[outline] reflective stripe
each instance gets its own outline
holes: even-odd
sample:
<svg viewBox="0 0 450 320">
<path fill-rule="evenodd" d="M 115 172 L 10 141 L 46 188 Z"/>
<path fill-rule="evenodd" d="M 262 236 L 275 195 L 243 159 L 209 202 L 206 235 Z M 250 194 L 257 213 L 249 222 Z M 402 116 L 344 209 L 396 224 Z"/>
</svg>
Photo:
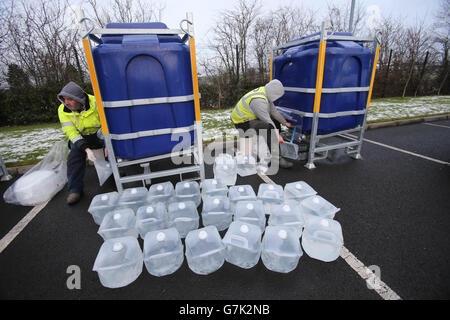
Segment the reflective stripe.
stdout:
<svg viewBox="0 0 450 320">
<path fill-rule="evenodd" d="M 83 139 L 83 137 L 82 136 L 78 136 L 76 137 L 71 140 L 73 142 L 71 143 L 76 143 L 78 141 Z"/>
<path fill-rule="evenodd" d="M 194 100 L 194 95 L 185 95 L 187 96 L 164 97 L 153 98 L 139 99 L 126 100 L 114 101 L 104 101 L 102 105 L 106 108 L 127 107 L 131 106 L 151 104 L 174 103 L 192 101 Z"/>
<path fill-rule="evenodd" d="M 62 127 L 73 126 L 74 126 L 74 123 L 70 121 L 68 122 L 62 122 L 61 125 Z"/>
<path fill-rule="evenodd" d="M 76 117 L 74 112 L 72 111 L 73 116 L 77 125 L 78 127 L 79 125 L 79 123 L 77 118 Z"/>
<path fill-rule="evenodd" d="M 238 107 L 235 107 L 235 110 L 241 118 L 246 119 L 248 121 L 252 120 L 251 118 L 247 117 L 240 111 Z"/>
<path fill-rule="evenodd" d="M 318 113 L 318 117 L 321 118 L 332 118 L 346 116 L 362 115 L 366 113 L 366 109 L 362 109 L 364 110 L 359 110 L 347 111 L 332 113 Z M 279 110 L 293 114 L 299 115 L 303 117 L 307 117 L 311 118 L 314 117 L 314 113 L 308 112 L 304 112 L 297 110 L 289 108 L 283 107 L 275 107 Z"/>
<path fill-rule="evenodd" d="M 169 128 L 152 130 L 136 132 L 135 133 L 117 134 L 110 134 L 111 139 L 116 140 L 124 140 L 133 139 L 158 135 L 171 134 L 189 132 L 195 129 L 193 124 L 192 126 L 176 128 Z"/>
<path fill-rule="evenodd" d="M 322 93 L 339 93 L 358 92 L 364 92 L 369 91 L 370 87 L 349 87 L 345 88 L 322 88 Z M 310 93 L 315 93 L 315 89 L 313 88 L 309 88 L 289 87 L 285 87 L 285 91 L 289 92 Z"/>
</svg>

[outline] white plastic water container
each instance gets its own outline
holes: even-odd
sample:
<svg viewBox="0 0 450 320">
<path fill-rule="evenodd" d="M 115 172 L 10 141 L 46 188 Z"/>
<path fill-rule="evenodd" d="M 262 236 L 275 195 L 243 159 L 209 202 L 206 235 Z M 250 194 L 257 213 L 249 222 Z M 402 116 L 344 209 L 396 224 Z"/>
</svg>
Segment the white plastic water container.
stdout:
<svg viewBox="0 0 450 320">
<path fill-rule="evenodd" d="M 228 186 L 220 179 L 204 179 L 202 183 L 202 198 L 208 197 L 221 196 L 228 196 Z"/>
<path fill-rule="evenodd" d="M 229 195 L 232 206 L 233 213 L 234 211 L 235 213 L 235 208 L 237 203 L 240 201 L 250 201 L 257 200 L 256 194 L 255 193 L 253 189 L 250 185 L 240 185 L 238 186 L 234 186 L 230 187 L 229 191 Z"/>
<path fill-rule="evenodd" d="M 49 199 L 50 196 L 55 194 L 62 189 L 67 180 L 66 174 L 60 171 L 45 169 L 40 169 L 24 175 L 15 182 L 12 189 L 14 203 L 29 206 L 36 205 Z"/>
<path fill-rule="evenodd" d="M 283 189 L 281 185 L 263 183 L 259 186 L 257 198 L 262 201 L 264 206 L 265 214 L 270 214 L 272 205 L 278 205 L 283 203 L 284 195 Z"/>
<path fill-rule="evenodd" d="M 236 159 L 232 156 L 228 154 L 219 154 L 215 159 L 213 167 L 214 177 L 215 179 L 219 179 L 223 181 L 227 185 L 235 185 L 237 177 L 237 168 Z"/>
<path fill-rule="evenodd" d="M 137 187 L 135 188 L 130 188 L 124 189 L 122 194 L 120 195 L 118 203 L 118 207 L 121 208 L 129 208 L 136 212 L 138 208 L 146 204 L 146 200 L 148 191 L 145 187 Z"/>
<path fill-rule="evenodd" d="M 294 201 L 289 201 L 289 202 L 282 204 L 273 205 L 271 214 L 268 221 L 268 225 L 273 226 L 280 226 L 291 227 L 295 229 L 297 233 L 298 238 L 300 238 L 302 234 L 303 229 L 305 222 L 300 206 Z"/>
<path fill-rule="evenodd" d="M 242 177 L 247 177 L 245 176 L 253 175 L 257 173 L 257 162 L 255 158 L 251 155 L 247 155 L 240 152 L 236 152 L 236 158 L 237 174 Z"/>
<path fill-rule="evenodd" d="M 335 220 L 312 216 L 307 220 L 302 238 L 302 245 L 305 252 L 312 258 L 327 262 L 335 261 L 340 255 L 341 250 L 343 246 L 343 238 L 341 224 Z"/>
<path fill-rule="evenodd" d="M 263 205 L 261 201 L 252 200 L 254 201 L 241 201 L 237 202 L 234 217 L 234 221 L 241 221 L 248 224 L 252 224 L 258 226 L 262 232 L 264 232 L 266 223 L 266 218 Z"/>
<path fill-rule="evenodd" d="M 330 219 L 333 219 L 335 215 L 341 209 L 335 207 L 335 206 L 320 196 L 316 195 L 303 200 L 300 204 L 307 220 L 311 216 L 317 216 Z"/>
<path fill-rule="evenodd" d="M 114 210 L 119 199 L 119 195 L 117 191 L 103 194 L 99 194 L 95 196 L 92 200 L 90 205 L 88 211 L 92 216 L 96 224 L 100 225 L 103 220 L 104 216 L 109 212 Z"/>
<path fill-rule="evenodd" d="M 227 196 L 215 196 L 213 197 L 205 197 L 203 201 L 202 217 L 203 225 L 208 226 L 213 225 L 220 231 L 227 229 L 232 221 L 232 213 L 230 201 Z"/>
<path fill-rule="evenodd" d="M 168 181 L 166 182 L 151 185 L 147 196 L 147 202 L 152 204 L 154 203 L 161 202 L 166 204 L 167 205 L 172 199 L 175 195 L 175 191 L 172 183 Z"/>
<path fill-rule="evenodd" d="M 265 231 L 262 243 L 262 249 L 261 258 L 266 268 L 272 271 L 283 273 L 288 273 L 296 268 L 299 260 L 303 253 L 300 246 L 300 242 L 295 229 L 290 227 L 278 226 L 268 226 Z"/>
<path fill-rule="evenodd" d="M 168 216 L 169 220 L 168 227 L 175 227 L 178 231 L 181 238 L 185 238 L 188 233 L 189 232 L 198 228 L 199 226 L 199 216 L 196 204 L 192 201 L 188 201 L 184 202 L 176 202 L 169 204 L 168 209 Z"/>
<path fill-rule="evenodd" d="M 225 248 L 217 229 L 215 226 L 208 226 L 203 228 L 189 232 L 185 239 L 186 253 L 186 258 L 190 269 L 194 272 L 201 275 L 207 275 L 219 269 L 224 264 L 224 254 Z"/>
<path fill-rule="evenodd" d="M 117 288 L 126 286 L 136 280 L 142 272 L 143 264 L 143 255 L 138 242 L 136 238 L 132 237 L 121 237 L 123 238 L 118 238 L 106 240 L 102 245 L 97 256 L 92 270 L 97 272 L 102 285 L 109 288 Z"/>
<path fill-rule="evenodd" d="M 230 263 L 245 269 L 251 268 L 258 263 L 261 253 L 261 229 L 255 225 L 239 221 L 233 221 L 230 226 L 222 241 L 225 246 L 225 260 Z"/>
<path fill-rule="evenodd" d="M 197 207 L 198 206 L 199 206 L 201 202 L 200 186 L 199 186 L 198 182 L 194 181 L 181 181 L 176 184 L 175 189 L 175 197 L 176 201 L 180 202 L 193 201 Z"/>
<path fill-rule="evenodd" d="M 285 185 L 284 192 L 284 197 L 285 201 L 295 200 L 296 201 L 300 203 L 303 200 L 309 197 L 316 195 L 317 193 L 310 185 L 303 181 L 298 181 L 296 182 L 288 183 Z"/>
<path fill-rule="evenodd" d="M 145 206 L 138 208 L 136 215 L 136 228 L 139 233 L 141 238 L 144 239 L 146 234 L 151 231 L 159 230 L 167 228 L 168 224 L 168 215 L 165 203 L 161 202 L 156 203 Z"/>
<path fill-rule="evenodd" d="M 144 239 L 144 261 L 147 271 L 151 274 L 159 277 L 171 274 L 178 270 L 182 264 L 184 259 L 184 252 L 182 243 L 178 231 L 174 228 L 171 228 L 148 232 Z"/>
<path fill-rule="evenodd" d="M 106 214 L 99 228 L 98 233 L 105 240 L 122 237 L 129 236 L 137 238 L 138 236 L 138 232 L 135 227 L 136 223 L 136 218 L 134 213 L 132 209 L 128 208 L 124 209 L 117 209 Z"/>
</svg>

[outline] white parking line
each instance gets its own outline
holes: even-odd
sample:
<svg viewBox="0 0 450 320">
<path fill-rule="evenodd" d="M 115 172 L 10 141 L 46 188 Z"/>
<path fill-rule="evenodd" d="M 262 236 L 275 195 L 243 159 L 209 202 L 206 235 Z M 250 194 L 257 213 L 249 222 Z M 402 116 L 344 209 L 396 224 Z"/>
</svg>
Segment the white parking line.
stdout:
<svg viewBox="0 0 450 320">
<path fill-rule="evenodd" d="M 23 218 L 0 240 L 0 255 L 6 248 L 15 238 L 28 224 L 48 203 L 50 201 L 46 201 L 46 202 L 40 204 L 36 206 Z"/>
<path fill-rule="evenodd" d="M 435 124 L 427 123 L 423 123 L 423 124 L 431 126 L 440 127 L 450 129 L 450 126 L 439 125 Z"/>
<path fill-rule="evenodd" d="M 450 163 L 445 161 L 440 160 L 429 157 L 419 154 L 402 149 L 398 148 L 388 145 L 365 138 L 363 139 L 366 143 L 367 142 L 381 146 L 387 148 L 397 151 L 407 154 L 411 155 L 427 160 L 435 162 L 441 164 L 445 165 L 450 166 Z M 355 138 L 357 138 L 356 136 L 348 134 L 351 136 Z"/>
<path fill-rule="evenodd" d="M 396 293 L 377 276 L 371 269 L 367 267 L 359 260 L 345 247 L 343 247 L 340 255 L 344 260 L 361 278 L 365 280 L 368 286 L 369 287 L 374 290 L 385 300 L 402 300 L 400 296 Z M 258 175 L 265 183 L 276 184 L 269 177 L 259 172 L 258 171 Z"/>
</svg>

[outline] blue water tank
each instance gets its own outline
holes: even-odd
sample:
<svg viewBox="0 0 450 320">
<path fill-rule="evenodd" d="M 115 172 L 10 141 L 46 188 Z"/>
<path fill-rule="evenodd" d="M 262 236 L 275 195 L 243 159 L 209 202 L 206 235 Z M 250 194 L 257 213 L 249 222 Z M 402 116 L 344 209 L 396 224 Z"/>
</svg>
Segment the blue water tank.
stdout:
<svg viewBox="0 0 450 320">
<path fill-rule="evenodd" d="M 354 41 L 328 40 L 326 47 L 325 63 L 322 88 L 369 87 L 371 61 L 372 55 L 371 50 Z M 274 59 L 274 79 L 279 79 L 285 87 L 315 89 L 319 50 L 319 40 L 315 40 L 286 49 L 282 54 Z M 320 113 L 333 113 L 346 111 L 361 110 L 365 109 L 368 92 L 325 93 L 322 92 L 320 109 Z M 274 105 L 304 112 L 313 113 L 315 94 L 286 91 L 283 97 L 276 101 Z M 319 118 L 318 134 L 325 134 L 353 128 L 363 123 L 363 114 L 331 118 Z M 292 119 L 301 129 L 303 133 L 310 134 L 312 125 L 312 118 L 304 117 L 289 112 L 281 111 L 286 116 Z M 351 33 L 333 33 L 337 35 L 351 36 Z M 319 32 L 302 38 L 301 39 L 317 36 Z"/>
<path fill-rule="evenodd" d="M 127 139 L 113 140 L 115 156 L 126 159 L 138 159 L 171 152 L 174 146 L 180 142 L 192 146 L 195 134 L 191 131 L 176 141 L 171 141 L 171 134 L 145 136 L 154 130 L 187 127 L 193 126 L 195 119 L 194 103 L 193 98 L 184 102 L 149 104 L 142 104 L 120 107 L 107 107 L 110 102 L 129 100 L 188 96 L 193 95 L 193 90 L 189 47 L 182 42 L 179 36 L 175 35 L 102 35 L 100 44 L 94 48 L 93 56 L 107 121 L 110 134 L 115 135 L 142 133 L 141 137 Z M 164 23 L 110 23 L 105 28 L 136 29 L 168 29 Z"/>
</svg>

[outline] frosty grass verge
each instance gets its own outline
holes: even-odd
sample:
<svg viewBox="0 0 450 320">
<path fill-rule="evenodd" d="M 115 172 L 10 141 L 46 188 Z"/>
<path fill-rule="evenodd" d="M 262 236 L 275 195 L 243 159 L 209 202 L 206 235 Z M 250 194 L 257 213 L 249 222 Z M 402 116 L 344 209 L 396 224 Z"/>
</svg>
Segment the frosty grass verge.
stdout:
<svg viewBox="0 0 450 320">
<path fill-rule="evenodd" d="M 0 153 L 4 161 L 7 165 L 26 161 L 41 160 L 55 142 L 65 138 L 61 128 L 50 125 L 46 128 L 38 128 L 31 130 L 27 130 L 22 127 L 17 130 L 9 130 L 4 132 L 0 132 Z M 425 116 L 429 116 L 437 114 L 450 113 L 450 96 L 432 96 L 430 97 L 408 98 L 401 100 L 399 98 L 374 100 L 371 104 L 368 116 L 368 122 Z M 229 119 L 232 109 L 227 109 L 223 110 L 202 110 L 203 136 L 203 141 L 208 142 L 223 138 L 230 139 L 238 135 L 238 131 L 234 128 Z"/>
</svg>

